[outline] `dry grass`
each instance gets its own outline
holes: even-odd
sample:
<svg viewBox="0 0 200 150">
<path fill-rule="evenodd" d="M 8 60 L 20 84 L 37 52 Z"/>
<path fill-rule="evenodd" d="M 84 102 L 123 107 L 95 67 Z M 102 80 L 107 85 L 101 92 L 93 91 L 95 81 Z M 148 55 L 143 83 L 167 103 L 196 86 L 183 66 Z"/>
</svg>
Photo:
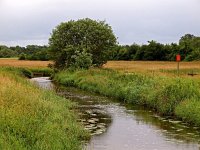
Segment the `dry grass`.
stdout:
<svg viewBox="0 0 200 150">
<path fill-rule="evenodd" d="M 177 62 L 159 61 L 107 61 L 109 62 L 105 65 L 103 66 L 106 68 L 111 68 L 113 69 L 127 71 L 127 72 L 138 71 L 156 70 L 164 69 L 165 70 L 170 70 L 177 69 Z M 200 69 L 200 61 L 196 61 L 198 62 L 181 62 L 180 65 L 180 69 L 189 69 L 193 68 Z"/>
<path fill-rule="evenodd" d="M 178 75 L 176 74 L 177 66 L 177 62 L 161 61 L 108 61 L 108 63 L 104 65 L 104 68 L 109 68 L 124 72 L 128 73 L 133 72 L 150 73 L 154 74 L 155 75 L 161 75 L 174 76 Z M 195 72 L 193 73 L 197 73 L 198 74 L 193 77 L 197 78 L 195 77 L 199 78 L 200 76 L 200 61 L 195 61 L 193 62 L 180 62 L 180 72 L 181 76 L 187 76 L 188 78 L 188 73 Z"/>
<path fill-rule="evenodd" d="M 131 72 L 151 73 L 154 74 L 172 76 L 176 76 L 177 62 L 161 61 L 108 61 L 108 63 L 104 65 L 104 68 L 109 68 L 128 73 Z M 15 59 L 17 58 L 14 58 L 10 59 L 0 59 L 0 66 L 12 66 L 16 67 L 35 68 L 47 68 L 48 64 L 53 63 L 50 61 L 35 61 L 19 60 Z M 200 61 L 195 61 L 193 62 L 180 62 L 180 72 L 182 76 L 188 76 L 187 74 L 193 71 L 199 75 L 195 75 L 195 77 L 199 78 L 200 76 Z"/>
<path fill-rule="evenodd" d="M 10 59 L 0 59 L 0 66 L 7 66 L 18 67 L 33 68 L 46 68 L 48 65 L 49 64 L 53 62 L 49 61 L 34 61 L 22 60 L 18 60 L 14 58 Z"/>
</svg>

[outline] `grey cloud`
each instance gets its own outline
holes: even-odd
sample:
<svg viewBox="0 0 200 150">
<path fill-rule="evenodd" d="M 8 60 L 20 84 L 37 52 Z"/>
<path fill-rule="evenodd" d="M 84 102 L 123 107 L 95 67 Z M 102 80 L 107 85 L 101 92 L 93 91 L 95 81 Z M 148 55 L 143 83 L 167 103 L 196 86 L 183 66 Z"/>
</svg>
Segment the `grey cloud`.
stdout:
<svg viewBox="0 0 200 150">
<path fill-rule="evenodd" d="M 104 20 L 112 26 L 115 33 L 119 40 L 119 43 L 123 44 L 140 43 L 144 43 L 149 40 L 156 40 L 164 43 L 177 42 L 182 34 L 189 33 L 196 35 L 200 35 L 199 25 L 200 27 L 200 17 L 198 16 L 200 13 L 199 4 L 199 0 L 146 0 L 73 0 L 14 0 L 0 0 L 0 21 L 1 19 L 0 28 L 0 43 L 12 44 L 18 42 L 22 45 L 33 42 L 33 43 L 38 42 L 39 44 L 48 43 L 48 38 L 53 28 L 61 22 L 76 19 L 87 17 L 98 20 Z"/>
</svg>

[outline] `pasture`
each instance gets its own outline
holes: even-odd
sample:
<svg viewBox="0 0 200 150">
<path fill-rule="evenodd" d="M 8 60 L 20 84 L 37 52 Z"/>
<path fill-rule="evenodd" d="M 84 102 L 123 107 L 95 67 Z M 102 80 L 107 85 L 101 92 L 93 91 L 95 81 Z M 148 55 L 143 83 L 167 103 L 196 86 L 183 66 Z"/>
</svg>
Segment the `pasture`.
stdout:
<svg viewBox="0 0 200 150">
<path fill-rule="evenodd" d="M 108 61 L 107 64 L 104 65 L 104 68 L 109 68 L 120 71 L 121 72 L 129 73 L 134 72 L 138 72 L 147 74 L 158 75 L 177 76 L 177 62 L 169 61 Z M 179 67 L 181 76 L 187 76 L 193 74 L 194 76 L 192 77 L 200 77 L 200 61 L 195 61 L 191 62 L 180 62 Z"/>
<path fill-rule="evenodd" d="M 177 62 L 169 61 L 109 61 L 102 67 L 116 70 L 118 71 L 127 73 L 136 72 L 147 74 L 157 75 L 172 76 L 177 76 Z M 49 64 L 52 64 L 52 61 L 37 61 L 19 60 L 15 59 L 17 58 L 7 59 L 1 58 L 0 61 L 0 66 L 8 66 L 26 68 L 30 68 L 28 69 L 35 68 L 39 68 L 39 69 L 43 68 L 47 68 Z M 200 61 L 195 61 L 191 62 L 180 62 L 180 75 L 186 77 L 192 77 L 199 78 L 200 76 Z"/>
<path fill-rule="evenodd" d="M 1 58 L 0 61 L 0 66 L 4 66 L 15 67 L 30 68 L 46 68 L 49 66 L 47 65 L 53 62 L 50 61 L 35 61 L 23 60 L 19 60 L 15 58 L 9 58 L 11 59 L 5 58 Z"/>
</svg>

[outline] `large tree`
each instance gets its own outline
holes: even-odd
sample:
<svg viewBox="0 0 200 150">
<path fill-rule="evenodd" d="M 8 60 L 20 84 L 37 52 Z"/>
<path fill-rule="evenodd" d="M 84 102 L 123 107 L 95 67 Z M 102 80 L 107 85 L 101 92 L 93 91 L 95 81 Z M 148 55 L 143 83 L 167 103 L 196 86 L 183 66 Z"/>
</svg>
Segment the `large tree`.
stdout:
<svg viewBox="0 0 200 150">
<path fill-rule="evenodd" d="M 90 58 L 91 56 L 92 65 L 99 66 L 103 65 L 107 60 L 108 59 L 107 55 L 109 54 L 109 50 L 116 44 L 116 38 L 113 33 L 111 26 L 110 26 L 104 22 L 106 21 L 100 21 L 92 20 L 88 18 L 84 19 L 81 19 L 76 21 L 72 20 L 64 23 L 62 23 L 55 28 L 49 40 L 49 44 L 51 49 L 51 53 L 55 62 L 54 67 L 60 69 L 67 68 L 77 63 L 75 58 L 79 58 L 79 56 L 83 53 L 86 58 L 86 59 L 82 58 L 83 63 L 84 65 L 84 59 L 88 61 L 85 63 L 91 62 L 87 59 Z"/>
</svg>

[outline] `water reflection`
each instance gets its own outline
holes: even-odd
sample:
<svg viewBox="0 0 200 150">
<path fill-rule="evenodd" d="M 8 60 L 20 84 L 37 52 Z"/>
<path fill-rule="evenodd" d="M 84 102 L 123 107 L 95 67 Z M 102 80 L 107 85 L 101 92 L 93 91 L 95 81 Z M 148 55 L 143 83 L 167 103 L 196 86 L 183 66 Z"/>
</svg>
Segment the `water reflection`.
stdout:
<svg viewBox="0 0 200 150">
<path fill-rule="evenodd" d="M 74 88 L 68 88 L 59 86 L 61 87 L 57 88 L 56 89 L 56 93 L 66 98 L 70 99 L 75 102 L 78 103 L 77 112 L 78 110 L 81 119 L 80 120 L 83 124 L 84 125 L 86 130 L 90 131 L 91 135 L 99 135 L 105 132 L 106 132 L 112 121 L 111 117 L 108 112 L 103 108 L 110 103 L 101 97 L 93 95 L 92 96 L 87 94 L 84 92 Z"/>
<path fill-rule="evenodd" d="M 51 84 L 50 80 L 44 78 L 38 79 L 31 79 L 36 81 L 42 88 L 51 89 L 53 88 L 58 94 L 71 100 L 78 103 L 77 111 L 79 112 L 80 116 L 80 120 L 84 125 L 87 130 L 91 132 L 92 138 L 90 142 L 86 145 L 84 149 L 91 150 L 133 150 L 160 149 L 165 150 L 188 149 L 199 149 L 200 135 L 199 128 L 194 126 L 190 126 L 184 123 L 177 120 L 174 120 L 169 117 L 161 117 L 152 112 L 141 107 L 129 106 L 124 106 L 120 103 L 112 102 L 108 98 L 86 92 L 73 88 L 67 88 L 59 86 L 55 86 Z"/>
</svg>

